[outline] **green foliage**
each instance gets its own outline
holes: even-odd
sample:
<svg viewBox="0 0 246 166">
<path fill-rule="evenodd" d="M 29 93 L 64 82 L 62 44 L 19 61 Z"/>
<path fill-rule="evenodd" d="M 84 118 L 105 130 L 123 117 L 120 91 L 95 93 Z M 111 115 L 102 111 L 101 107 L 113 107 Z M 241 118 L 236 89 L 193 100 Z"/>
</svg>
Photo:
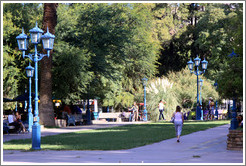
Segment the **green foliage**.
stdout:
<svg viewBox="0 0 246 166">
<path fill-rule="evenodd" d="M 170 80 L 170 81 L 174 82 L 174 91 L 178 94 L 177 97 L 180 104 L 184 107 L 187 105 L 187 101 L 189 103 L 196 103 L 197 101 L 197 76 L 194 76 L 196 75 L 190 73 L 189 69 L 186 68 L 179 72 L 175 73 L 169 73 L 168 77 Z M 218 99 L 218 94 L 215 89 L 213 81 L 209 80 L 202 75 L 203 76 L 199 76 L 199 80 L 200 78 L 203 80 L 202 91 L 202 101 L 204 102 L 208 102 L 209 97 L 211 97 L 214 99 Z M 188 108 L 191 108 L 192 106 L 193 105 L 188 105 Z M 199 86 L 199 92 L 200 90 L 200 84 Z"/>
<path fill-rule="evenodd" d="M 29 60 L 22 58 L 22 54 L 18 49 L 16 38 L 22 31 L 22 26 L 26 34 L 30 36 L 28 31 L 35 26 L 35 23 L 37 20 L 40 26 L 43 9 L 42 6 L 36 3 L 4 3 L 3 6 L 3 44 L 4 50 L 3 57 L 4 63 L 3 68 L 4 74 L 3 81 L 3 85 L 4 93 L 5 97 L 13 98 L 14 97 L 25 92 L 25 87 L 27 87 L 28 83 L 25 72 L 25 69 L 28 65 Z M 13 84 L 11 88 L 8 85 Z M 29 51 L 33 52 L 33 48 Z"/>
<path fill-rule="evenodd" d="M 190 39 L 189 35 L 183 34 L 187 31 L 188 25 L 189 9 L 189 4 L 185 4 L 181 3 L 178 5 L 175 3 L 170 3 L 166 4 L 162 3 L 158 3 L 154 4 L 150 4 L 152 9 L 153 21 L 155 26 L 153 30 L 154 30 L 154 34 L 160 42 L 161 49 L 160 56 L 158 60 L 159 64 L 158 67 L 159 73 L 157 73 L 157 76 L 167 75 L 168 71 L 178 71 L 182 69 L 186 64 L 186 59 L 187 53 L 190 48 L 185 47 Z M 188 40 L 187 42 L 187 38 L 189 38 Z"/>
<path fill-rule="evenodd" d="M 165 107 L 164 116 L 168 119 L 170 119 L 172 114 L 175 110 L 177 105 L 189 110 L 193 108 L 193 106 L 197 101 L 197 79 L 195 75 L 190 73 L 189 69 L 185 69 L 181 71 L 176 73 L 173 72 L 169 73 L 167 77 L 157 78 L 150 81 L 148 85 L 148 93 L 147 98 L 148 110 L 151 115 L 151 120 L 155 121 L 158 120 L 159 111 L 158 108 L 158 104 L 161 99 L 167 102 Z M 214 82 L 211 81 L 200 75 L 199 79 L 201 78 L 203 79 L 202 94 L 202 102 L 208 103 L 209 96 L 216 100 L 218 98 L 218 94 L 213 86 Z M 200 94 L 200 87 L 199 92 Z"/>
<path fill-rule="evenodd" d="M 173 84 L 175 83 L 169 81 L 167 78 L 163 77 L 164 78 L 157 78 L 149 81 L 147 88 L 147 109 L 150 114 L 150 120 L 155 121 L 159 120 L 158 119 L 159 112 L 158 105 L 161 99 L 162 100 L 163 99 L 166 103 L 164 109 L 164 115 L 166 119 L 170 119 L 172 115 L 173 112 L 175 112 L 175 109 L 178 104 L 179 106 L 179 103 L 177 99 L 177 95 L 173 88 Z"/>
<path fill-rule="evenodd" d="M 157 24 L 168 19 L 168 26 L 159 26 L 163 29 L 156 31 L 160 33 L 165 31 L 166 39 L 158 37 L 163 48 L 159 59 L 160 65 L 158 69 L 159 73 L 157 76 L 167 75 L 171 71 L 179 71 L 186 67 L 187 63 L 189 57 L 195 58 L 197 54 L 203 59 L 205 57 L 208 62 L 208 69 L 205 74 L 206 77 L 221 83 L 221 86 L 219 83 L 219 91 L 221 96 L 228 97 L 236 96 L 242 98 L 242 93 L 238 93 L 242 90 L 243 84 L 242 86 L 243 79 L 242 74 L 243 36 L 243 4 L 239 3 L 222 4 L 212 3 L 207 4 L 203 3 L 202 4 L 192 3 L 187 3 L 178 8 L 174 5 L 160 4 L 162 5 L 156 4 L 153 11 L 154 18 L 157 20 Z M 172 18 L 168 16 L 176 12 L 165 14 L 168 11 L 181 11 L 180 9 L 184 10 L 178 20 L 184 20 L 176 24 L 181 26 L 178 32 L 180 32 L 179 35 L 174 34 L 171 38 L 169 33 L 168 35 L 168 28 L 174 25 Z M 233 63 L 227 56 L 234 50 L 239 55 L 237 65 L 234 65 L 236 69 L 231 69 L 231 64 Z M 192 24 L 186 24 L 189 20 Z M 182 23 L 183 24 L 188 26 L 181 27 Z M 235 92 L 231 90 L 235 88 Z M 226 73 L 229 74 L 225 77 Z"/>
<path fill-rule="evenodd" d="M 241 57 L 233 57 L 235 58 L 231 58 L 227 65 L 225 65 L 222 71 L 218 77 L 218 89 L 222 97 L 227 98 L 232 98 L 234 97 L 242 99 L 243 93 L 243 70 L 243 58 Z"/>
<path fill-rule="evenodd" d="M 130 4 L 118 3 L 77 3 L 72 4 L 59 4 L 57 11 L 57 21 L 53 59 L 53 96 L 63 99 L 68 103 L 78 99 L 100 97 L 104 106 L 110 105 L 118 109 L 127 108 L 132 101 L 143 102 L 143 91 L 141 79 L 145 76 L 152 82 L 155 76 L 160 77 L 164 75 L 163 80 L 167 79 L 172 84 L 172 88 L 164 92 L 163 88 L 156 84 L 158 90 L 163 93 L 157 93 L 158 99 L 155 99 L 155 92 L 149 92 L 150 110 L 156 115 L 151 119 L 156 119 L 159 110 L 155 110 L 160 99 L 170 100 L 167 105 L 168 111 L 172 112 L 177 104 L 190 108 L 196 101 L 196 77 L 190 74 L 188 70 L 183 70 L 187 65 L 188 57 L 194 58 L 198 54 L 203 60 L 205 56 L 209 63 L 208 69 L 203 77 L 204 82 L 203 89 L 204 102 L 209 97 L 218 98 L 218 94 L 214 90 L 213 86 L 214 80 L 218 82 L 218 90 L 221 96 L 228 98 L 235 96 L 241 98 L 243 93 L 243 4 L 237 3 L 224 4 L 218 3 L 178 3 L 134 3 Z M 30 60 L 23 60 L 17 48 L 16 36 L 20 34 L 23 26 L 27 35 L 29 30 L 34 27 L 36 20 L 41 25 L 43 10 L 43 5 L 38 3 L 3 3 L 3 55 L 4 63 L 3 88 L 4 96 L 11 98 L 23 92 L 28 82 L 24 72 Z M 227 55 L 231 54 L 232 48 L 239 57 L 230 59 Z M 30 46 L 30 52 L 33 52 L 33 46 Z"/>
<path fill-rule="evenodd" d="M 243 30 L 242 32 L 243 25 L 243 21 L 242 16 L 243 12 L 242 8 L 242 4 L 230 4 L 234 6 L 233 8 L 222 5 L 219 6 L 211 5 L 203 17 L 199 22 L 197 26 L 199 37 L 196 42 L 196 45 L 201 49 L 203 53 L 207 58 L 209 62 L 209 68 L 207 76 L 211 79 L 217 80 L 220 94 L 224 97 L 228 98 L 233 97 L 242 97 L 243 79 L 242 71 L 243 71 L 243 56 L 242 48 Z M 238 57 L 231 60 L 228 56 L 232 51 L 234 49 Z"/>
<path fill-rule="evenodd" d="M 88 66 L 88 62 L 90 58 L 86 52 L 87 51 L 82 50 L 79 48 L 72 46 L 67 43 L 60 42 L 54 46 L 54 50 L 55 52 L 53 55 L 53 76 L 54 74 L 53 83 L 53 87 L 54 91 L 53 95 L 60 99 L 63 99 L 68 103 L 77 99 L 79 98 L 77 97 L 82 97 L 82 94 L 85 93 L 85 89 L 87 86 L 92 76 L 92 73 L 86 70 L 90 67 Z M 80 79 L 83 78 L 83 80 Z"/>
<path fill-rule="evenodd" d="M 3 49 L 3 97 L 12 99 L 12 98 L 16 97 L 18 88 L 18 78 L 20 70 L 16 67 L 16 65 L 14 61 L 14 57 L 11 54 L 11 49 L 6 46 L 4 46 Z M 4 110 L 9 109 L 13 109 L 15 105 L 15 103 L 4 103 Z"/>
<path fill-rule="evenodd" d="M 83 64 L 82 63 L 79 70 L 87 69 L 83 72 L 89 76 L 85 77 L 81 75 L 75 77 L 88 86 L 77 83 L 73 84 L 74 81 L 68 82 L 66 86 L 60 85 L 59 80 L 63 77 L 63 80 L 73 80 L 74 74 L 64 74 L 63 76 L 55 78 L 56 86 L 55 85 L 55 94 L 62 93 L 64 97 L 71 101 L 75 99 L 84 98 L 88 97 L 92 98 L 97 96 L 101 98 L 104 106 L 111 105 L 120 108 L 128 107 L 133 100 L 133 95 L 138 92 L 141 79 L 145 75 L 150 77 L 156 73 L 156 63 L 158 56 L 159 45 L 157 40 L 152 37 L 152 26 L 150 10 L 142 4 L 135 4 L 130 7 L 126 4 L 73 4 L 72 6 L 64 5 L 60 5 L 58 9 L 58 23 L 56 27 L 56 32 L 58 37 L 57 42 L 62 42 L 74 47 L 82 52 L 81 56 L 85 56 Z M 65 51 L 68 47 L 58 46 L 60 50 L 57 54 L 57 58 L 53 61 L 57 61 L 61 53 Z M 75 90 L 80 89 L 80 91 L 77 91 L 73 98 L 69 97 L 73 91 L 69 90 L 69 87 L 73 87 Z M 70 72 L 77 69 L 76 64 L 73 68 L 67 67 Z M 54 67 L 54 72 L 59 74 L 58 68 Z M 63 87 L 66 93 L 59 92 Z M 57 88 L 57 84 L 62 88 Z M 59 63 L 65 60 L 61 59 Z"/>
</svg>

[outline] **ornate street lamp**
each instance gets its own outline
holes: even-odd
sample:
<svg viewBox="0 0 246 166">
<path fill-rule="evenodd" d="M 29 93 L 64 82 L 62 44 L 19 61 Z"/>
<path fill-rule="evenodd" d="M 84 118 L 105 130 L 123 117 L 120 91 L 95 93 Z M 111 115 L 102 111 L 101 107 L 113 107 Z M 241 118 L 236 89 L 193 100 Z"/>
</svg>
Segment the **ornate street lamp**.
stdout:
<svg viewBox="0 0 246 166">
<path fill-rule="evenodd" d="M 31 43 L 34 44 L 35 51 L 34 53 L 30 53 L 27 55 L 25 55 L 25 52 L 28 48 L 28 41 L 29 37 L 28 36 L 24 34 L 24 30 L 22 28 L 22 34 L 16 37 L 19 49 L 20 50 L 22 51 L 23 57 L 23 58 L 28 57 L 30 60 L 35 62 L 35 69 L 34 67 L 35 75 L 35 96 L 34 100 L 35 102 L 34 115 L 32 129 L 32 149 L 37 150 L 41 149 L 40 144 L 41 146 L 41 131 L 39 123 L 38 96 L 38 61 L 42 60 L 42 58 L 46 56 L 49 57 L 49 52 L 52 48 L 53 50 L 54 38 L 56 37 L 48 32 L 48 26 L 47 29 L 47 33 L 43 35 L 42 36 L 43 30 L 42 30 L 37 26 L 37 22 L 36 21 L 36 26 L 32 29 L 29 31 L 31 36 Z M 37 52 L 37 46 L 40 42 L 42 38 L 43 46 L 43 47 L 47 52 L 47 54 L 42 54 Z"/>
<path fill-rule="evenodd" d="M 217 99 L 216 100 L 216 105 L 215 118 L 216 119 L 218 120 L 218 112 Z M 218 83 L 216 82 L 215 81 L 214 85 L 217 91 L 218 85 Z"/>
<path fill-rule="evenodd" d="M 202 101 L 202 91 L 203 81 L 200 77 L 199 83 L 200 87 L 200 99 L 201 113 L 201 120 L 203 120 L 203 114 Z"/>
<path fill-rule="evenodd" d="M 143 121 L 147 121 L 148 120 L 147 116 L 146 103 L 146 87 L 148 79 L 145 77 L 142 79 L 142 81 L 144 88 L 144 106 L 143 117 Z"/>
<path fill-rule="evenodd" d="M 32 103 L 31 88 L 31 78 L 33 77 L 34 71 L 33 73 L 34 69 L 31 65 L 30 67 L 30 62 L 28 67 L 26 67 L 26 74 L 29 79 L 29 101 L 28 116 L 28 130 L 29 132 L 32 130 L 33 120 L 32 107 Z"/>
<path fill-rule="evenodd" d="M 232 117 L 230 129 L 233 130 L 237 129 L 238 127 L 238 122 L 236 118 L 237 117 L 236 106 L 236 97 L 233 97 L 233 103 L 232 114 L 231 115 Z M 233 49 L 232 52 L 230 55 L 227 55 L 231 58 L 238 57 L 238 56 L 234 51 Z"/>
<path fill-rule="evenodd" d="M 196 116 L 196 120 L 201 120 L 201 109 L 199 105 L 199 87 L 198 89 L 199 85 L 198 83 L 199 78 L 198 76 L 206 72 L 204 71 L 207 69 L 207 65 L 208 63 L 205 59 L 204 57 L 204 59 L 201 63 L 202 63 L 202 71 L 199 70 L 199 66 L 200 64 L 201 59 L 198 56 L 194 59 L 195 63 L 195 67 L 196 67 L 194 71 L 193 70 L 193 64 L 194 64 L 192 60 L 191 60 L 187 63 L 188 65 L 188 67 L 191 73 L 194 73 L 197 77 L 197 103 Z"/>
</svg>

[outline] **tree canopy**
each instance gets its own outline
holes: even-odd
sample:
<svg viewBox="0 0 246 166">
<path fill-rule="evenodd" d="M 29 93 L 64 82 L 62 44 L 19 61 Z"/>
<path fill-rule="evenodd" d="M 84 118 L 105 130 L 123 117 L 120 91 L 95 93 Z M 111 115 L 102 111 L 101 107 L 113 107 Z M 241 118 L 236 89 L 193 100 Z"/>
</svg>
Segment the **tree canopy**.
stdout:
<svg viewBox="0 0 246 166">
<path fill-rule="evenodd" d="M 164 76 L 171 80 L 170 72 L 174 74 L 171 78 L 181 77 L 180 72 L 187 68 L 187 63 L 191 57 L 193 59 L 198 55 L 201 59 L 205 58 L 208 62 L 208 68 L 204 76 L 212 86 L 214 82 L 218 82 L 218 91 L 221 97 L 228 98 L 237 97 L 242 99 L 243 93 L 243 3 L 109 3 L 72 3 L 68 4 L 59 4 L 57 11 L 57 24 L 55 28 L 55 38 L 54 51 L 52 57 L 52 73 L 53 77 L 52 90 L 53 97 L 61 99 L 67 103 L 82 99 L 99 97 L 102 105 L 106 106 L 110 105 L 116 108 L 125 108 L 131 105 L 134 100 L 143 102 L 143 89 L 141 79 L 145 76 L 151 80 Z M 41 25 L 43 14 L 43 4 L 33 3 L 3 3 L 3 97 L 11 98 L 23 92 L 28 83 L 24 70 L 30 61 L 22 58 L 17 46 L 16 38 L 21 32 L 22 26 L 28 35 L 30 29 L 34 27 L 36 21 Z M 183 102 L 185 96 L 192 97 L 179 88 L 174 88 L 180 94 L 176 95 L 179 104 Z M 34 52 L 33 46 L 30 45 L 29 51 Z M 234 51 L 237 56 L 229 56 Z M 186 77 L 196 77 L 191 75 Z"/>
</svg>

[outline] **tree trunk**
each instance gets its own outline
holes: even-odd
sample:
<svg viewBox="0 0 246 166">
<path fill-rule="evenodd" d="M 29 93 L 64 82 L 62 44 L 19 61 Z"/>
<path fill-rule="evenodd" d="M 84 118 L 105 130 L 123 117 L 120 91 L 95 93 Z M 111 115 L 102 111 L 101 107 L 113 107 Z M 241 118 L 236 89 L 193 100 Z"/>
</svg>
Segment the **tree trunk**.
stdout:
<svg viewBox="0 0 246 166">
<path fill-rule="evenodd" d="M 42 124 L 46 126 L 55 126 L 54 113 L 52 98 L 52 71 L 51 73 L 52 65 L 52 56 L 53 50 L 51 50 L 50 53 L 50 57 L 44 57 L 40 62 L 41 66 L 40 73 L 40 104 L 39 108 L 40 124 Z M 55 27 L 57 23 L 57 17 L 56 10 L 59 4 L 55 3 L 44 3 L 43 25 L 43 29 L 46 34 L 47 29 L 47 25 L 50 33 L 55 34 Z M 43 50 L 44 54 L 45 53 L 47 51 Z"/>
</svg>

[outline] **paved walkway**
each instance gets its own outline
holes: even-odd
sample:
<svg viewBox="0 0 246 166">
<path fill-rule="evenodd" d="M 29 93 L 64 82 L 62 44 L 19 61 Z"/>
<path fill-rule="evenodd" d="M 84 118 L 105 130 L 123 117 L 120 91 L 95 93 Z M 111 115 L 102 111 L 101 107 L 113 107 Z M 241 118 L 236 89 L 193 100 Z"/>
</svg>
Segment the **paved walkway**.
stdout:
<svg viewBox="0 0 246 166">
<path fill-rule="evenodd" d="M 224 125 L 219 127 L 197 132 L 187 135 L 181 137 L 181 142 L 177 143 L 175 138 L 166 140 L 153 144 L 131 149 L 125 150 L 96 151 L 58 151 L 46 150 L 27 152 L 12 150 L 3 150 L 3 164 L 14 164 L 12 165 L 21 164 L 63 164 L 96 163 L 160 163 L 198 163 L 234 163 L 243 164 L 243 151 L 236 151 L 226 150 L 226 142 L 229 125 Z M 114 124 L 118 126 L 123 124 Z"/>
</svg>

